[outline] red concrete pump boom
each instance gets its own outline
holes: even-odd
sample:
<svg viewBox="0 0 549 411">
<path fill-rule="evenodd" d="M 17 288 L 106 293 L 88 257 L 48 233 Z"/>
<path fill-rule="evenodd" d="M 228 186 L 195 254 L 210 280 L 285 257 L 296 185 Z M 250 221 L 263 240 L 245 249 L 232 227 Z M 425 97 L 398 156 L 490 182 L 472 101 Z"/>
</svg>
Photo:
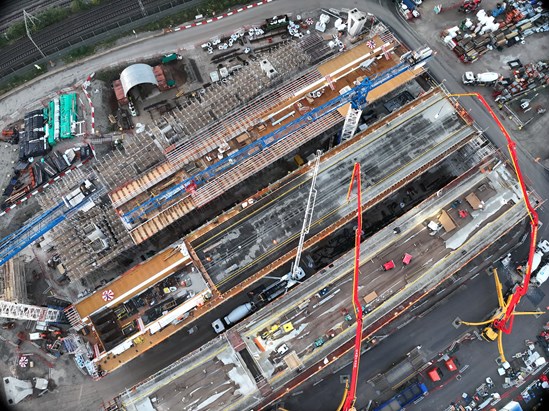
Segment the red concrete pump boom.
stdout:
<svg viewBox="0 0 549 411">
<path fill-rule="evenodd" d="M 470 95 L 476 96 L 489 112 L 492 117 L 507 140 L 507 145 L 511 158 L 512 163 L 518 178 L 524 201 L 528 211 L 530 219 L 530 241 L 528 262 L 525 275 L 521 284 L 517 286 L 506 309 L 504 316 L 493 321 L 493 327 L 507 334 L 511 333 L 513 324 L 515 310 L 522 297 L 527 293 L 530 281 L 532 264 L 537 242 L 537 234 L 539 221 L 537 213 L 531 204 L 522 173 L 518 161 L 516 153 L 516 144 L 513 140 L 484 98 L 479 93 L 471 93 Z"/>
<path fill-rule="evenodd" d="M 362 319 L 363 315 L 362 306 L 358 294 L 360 259 L 360 248 L 362 229 L 362 212 L 361 189 L 361 181 L 360 164 L 356 162 L 353 171 L 352 177 L 347 196 L 347 200 L 349 200 L 354 181 L 357 185 L 357 226 L 355 236 L 355 254 L 353 280 L 353 304 L 357 321 L 356 330 L 353 362 L 350 385 L 343 403 L 343 410 L 348 411 L 354 409 L 354 405 L 356 398 L 356 394 L 358 374 L 361 350 L 362 334 L 363 323 Z"/>
</svg>

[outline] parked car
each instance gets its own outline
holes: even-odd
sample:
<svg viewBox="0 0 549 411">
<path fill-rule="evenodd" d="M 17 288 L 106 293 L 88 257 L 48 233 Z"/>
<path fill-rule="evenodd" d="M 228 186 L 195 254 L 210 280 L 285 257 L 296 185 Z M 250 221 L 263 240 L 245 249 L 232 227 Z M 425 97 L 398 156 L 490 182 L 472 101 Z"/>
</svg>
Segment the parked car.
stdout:
<svg viewBox="0 0 549 411">
<path fill-rule="evenodd" d="M 403 258 L 403 264 L 406 265 L 410 264 L 410 263 L 412 259 L 413 258 L 411 254 L 405 253 L 404 257 Z"/>
<path fill-rule="evenodd" d="M 289 349 L 288 345 L 284 343 L 276 349 L 277 353 L 280 355 L 282 355 L 286 353 Z"/>
<path fill-rule="evenodd" d="M 316 295 L 319 298 L 321 298 L 326 295 L 329 291 L 329 287 L 325 287 L 319 291 Z"/>
<path fill-rule="evenodd" d="M 386 271 L 388 271 L 394 268 L 395 266 L 395 264 L 393 260 L 391 260 L 383 264 L 383 269 Z"/>
</svg>

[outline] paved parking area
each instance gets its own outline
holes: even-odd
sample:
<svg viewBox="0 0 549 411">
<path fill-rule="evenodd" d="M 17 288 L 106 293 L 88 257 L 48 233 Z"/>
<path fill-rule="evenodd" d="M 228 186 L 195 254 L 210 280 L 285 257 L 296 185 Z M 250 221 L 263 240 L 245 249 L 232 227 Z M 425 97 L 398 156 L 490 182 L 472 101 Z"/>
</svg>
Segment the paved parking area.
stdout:
<svg viewBox="0 0 549 411">
<path fill-rule="evenodd" d="M 491 71 L 508 76 L 510 72 L 508 62 L 519 58 L 523 64 L 536 62 L 542 59 L 547 60 L 549 53 L 549 42 L 547 33 L 536 34 L 525 38 L 525 45 L 517 44 L 502 51 L 493 50 L 485 54 L 473 64 L 462 64 L 457 57 L 449 48 L 445 46 L 440 37 L 441 31 L 457 25 L 466 18 L 474 19 L 474 15 L 461 13 L 456 10 L 443 11 L 439 16 L 434 13 L 433 7 L 440 2 L 427 0 L 420 6 L 421 18 L 410 22 L 410 27 L 438 51 L 437 59 L 455 67 L 459 67 L 464 71 L 484 72 Z M 544 129 L 549 121 L 547 112 L 542 116 L 537 115 L 531 116 L 527 113 L 520 113 L 520 110 L 513 110 L 519 114 L 522 121 L 527 121 L 534 116 L 532 121 L 520 130 L 516 122 L 511 119 L 511 114 L 505 109 L 500 111 L 492 96 L 493 88 L 477 87 L 467 87 L 468 90 L 481 93 L 498 113 L 505 126 L 513 135 L 520 147 L 529 154 L 533 161 L 538 160 L 545 168 L 549 170 L 549 147 L 546 142 Z M 543 89 L 533 102 L 535 106 L 541 105 L 549 109 L 549 90 Z M 481 7 L 487 10 L 492 10 L 499 1 L 495 0 L 484 0 Z M 523 98 L 530 98 L 533 96 L 526 96 Z M 512 105 L 512 109 L 518 108 Z"/>
</svg>

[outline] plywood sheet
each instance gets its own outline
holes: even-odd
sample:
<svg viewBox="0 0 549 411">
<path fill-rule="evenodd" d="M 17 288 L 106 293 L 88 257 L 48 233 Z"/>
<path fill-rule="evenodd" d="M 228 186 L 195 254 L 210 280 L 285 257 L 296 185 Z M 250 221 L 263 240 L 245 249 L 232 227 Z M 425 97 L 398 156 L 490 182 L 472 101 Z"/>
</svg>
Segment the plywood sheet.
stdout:
<svg viewBox="0 0 549 411">
<path fill-rule="evenodd" d="M 392 79 L 370 91 L 368 94 L 367 101 L 370 103 L 380 98 L 396 89 L 419 75 L 423 72 L 422 68 L 414 70 L 408 70 Z"/>
<path fill-rule="evenodd" d="M 453 230 L 457 227 L 450 215 L 445 211 L 444 210 L 440 213 L 442 214 L 439 216 L 439 221 L 442 225 L 446 232 L 449 232 Z"/>
<path fill-rule="evenodd" d="M 373 48 L 368 46 L 368 41 L 359 45 L 331 60 L 319 66 L 318 70 L 324 77 L 344 68 L 345 66 L 352 65 L 356 66 L 361 62 L 375 55 L 381 54 L 381 50 L 373 54 L 373 50 L 379 48 L 383 45 L 383 41 L 376 35 L 372 40 L 376 44 Z"/>
<path fill-rule="evenodd" d="M 473 210 L 477 210 L 482 208 L 482 203 L 475 193 L 471 193 L 465 197 L 465 199 L 473 209 Z"/>
</svg>

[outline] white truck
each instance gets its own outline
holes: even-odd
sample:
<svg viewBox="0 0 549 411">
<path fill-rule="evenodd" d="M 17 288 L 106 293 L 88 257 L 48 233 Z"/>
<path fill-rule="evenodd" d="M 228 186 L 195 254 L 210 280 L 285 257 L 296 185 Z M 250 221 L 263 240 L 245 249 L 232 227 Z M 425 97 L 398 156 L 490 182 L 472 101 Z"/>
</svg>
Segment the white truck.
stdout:
<svg viewBox="0 0 549 411">
<path fill-rule="evenodd" d="M 80 204 L 87 197 L 96 190 L 96 186 L 89 180 L 87 179 L 82 182 L 78 188 L 76 188 L 67 195 L 62 198 L 67 208 L 72 208 Z"/>
<path fill-rule="evenodd" d="M 500 77 L 500 74 L 493 72 L 489 72 L 481 73 L 476 75 L 472 72 L 468 71 L 462 75 L 462 81 L 464 85 L 473 85 L 490 86 L 495 84 Z"/>
<path fill-rule="evenodd" d="M 543 240 L 538 243 L 532 261 L 532 266 L 530 271 L 532 274 L 532 279 L 534 275 L 535 277 L 535 272 L 539 267 L 542 261 L 543 256 L 549 252 L 549 241 Z M 517 270 L 521 275 L 525 274 L 526 264 L 525 264 L 518 267 Z"/>
<path fill-rule="evenodd" d="M 228 327 L 235 324 L 250 314 L 254 309 L 254 305 L 251 303 L 246 303 L 239 306 L 234 309 L 226 316 L 222 319 L 218 319 L 213 322 L 212 326 L 217 334 L 222 333 Z"/>
<path fill-rule="evenodd" d="M 542 266 L 538 272 L 537 271 L 536 275 L 531 278 L 531 284 L 538 287 L 542 285 L 549 277 L 549 264 L 545 264 L 547 265 Z"/>
<path fill-rule="evenodd" d="M 549 264 L 546 264 L 543 266 L 536 272 L 542 260 L 543 255 L 549 252 L 549 241 L 545 240 L 541 240 L 538 244 L 533 258 L 531 271 L 532 275 L 531 282 L 534 285 L 539 287 L 542 284 L 549 278 Z"/>
</svg>

